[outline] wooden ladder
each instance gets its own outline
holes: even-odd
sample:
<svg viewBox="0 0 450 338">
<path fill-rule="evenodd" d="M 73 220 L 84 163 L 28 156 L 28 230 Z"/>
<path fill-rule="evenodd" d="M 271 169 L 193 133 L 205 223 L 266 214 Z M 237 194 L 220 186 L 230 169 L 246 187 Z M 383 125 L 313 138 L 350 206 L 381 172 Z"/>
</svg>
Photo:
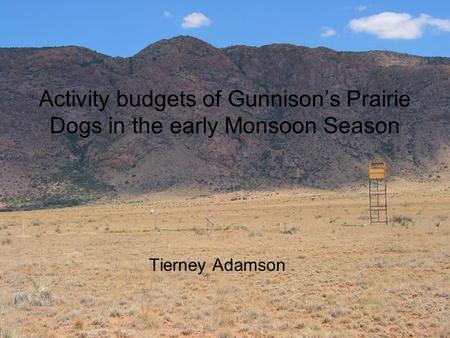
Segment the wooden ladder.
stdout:
<svg viewBox="0 0 450 338">
<path fill-rule="evenodd" d="M 387 188 L 387 167 L 385 162 L 379 161 L 377 162 L 370 162 L 369 165 L 369 211 L 370 224 L 383 223 L 388 225 L 388 211 Z"/>
</svg>

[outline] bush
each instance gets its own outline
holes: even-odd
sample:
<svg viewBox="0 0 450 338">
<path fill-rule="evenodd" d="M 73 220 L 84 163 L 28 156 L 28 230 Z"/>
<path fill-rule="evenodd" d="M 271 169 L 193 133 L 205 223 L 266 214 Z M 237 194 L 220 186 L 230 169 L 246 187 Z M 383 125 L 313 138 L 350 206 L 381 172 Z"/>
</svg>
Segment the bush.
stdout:
<svg viewBox="0 0 450 338">
<path fill-rule="evenodd" d="M 402 226 L 408 227 L 410 225 L 414 224 L 414 222 L 412 218 L 408 216 L 398 215 L 394 215 L 393 218 L 393 224 L 395 225 L 396 223 L 401 225 Z"/>
<path fill-rule="evenodd" d="M 13 241 L 9 238 L 5 238 L 7 239 L 3 239 L 1 242 L 2 245 L 10 245 L 12 242 Z"/>
</svg>

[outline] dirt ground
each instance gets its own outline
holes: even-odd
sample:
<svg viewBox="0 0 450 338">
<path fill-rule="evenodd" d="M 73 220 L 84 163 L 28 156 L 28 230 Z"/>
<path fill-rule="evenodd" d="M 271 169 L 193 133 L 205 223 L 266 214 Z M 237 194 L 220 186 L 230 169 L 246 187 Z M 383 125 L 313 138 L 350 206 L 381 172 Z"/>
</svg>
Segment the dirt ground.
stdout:
<svg viewBox="0 0 450 338">
<path fill-rule="evenodd" d="M 303 189 L 193 196 L 167 193 L 130 198 L 123 202 L 50 210 L 0 213 L 0 337 L 223 337 L 450 337 L 450 184 L 392 182 L 389 187 L 390 225 L 368 225 L 366 189 L 335 192 Z M 166 260 L 204 260 L 211 265 L 215 258 L 242 260 L 278 260 L 286 262 L 286 272 L 207 272 L 201 275 L 194 272 L 153 272 L 148 257 L 160 257 Z M 155 208 L 158 231 L 154 229 L 154 218 L 148 211 Z"/>
</svg>

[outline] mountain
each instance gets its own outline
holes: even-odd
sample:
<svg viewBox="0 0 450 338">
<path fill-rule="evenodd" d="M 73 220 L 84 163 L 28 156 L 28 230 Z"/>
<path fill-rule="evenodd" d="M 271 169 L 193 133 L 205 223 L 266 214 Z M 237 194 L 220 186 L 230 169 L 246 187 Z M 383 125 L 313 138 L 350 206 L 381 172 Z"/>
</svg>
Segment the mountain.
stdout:
<svg viewBox="0 0 450 338">
<path fill-rule="evenodd" d="M 307 186 L 325 188 L 339 188 L 366 180 L 367 160 L 383 159 L 389 163 L 390 176 L 416 180 L 435 179 L 448 169 L 450 150 L 450 58 L 413 56 L 391 52 L 339 52 L 324 48 L 309 48 L 277 43 L 261 47 L 235 46 L 219 49 L 193 37 L 177 37 L 154 43 L 130 58 L 110 57 L 81 47 L 29 48 L 0 48 L 0 204 L 4 208 L 57 206 L 85 202 L 99 197 L 127 193 L 136 194 L 179 187 L 200 187 L 215 190 L 258 189 L 280 186 Z M 227 93 L 237 88 L 247 93 L 321 93 L 326 90 L 344 95 L 346 90 L 353 89 L 371 93 L 396 90 L 411 96 L 411 105 L 406 108 L 319 107 L 305 108 L 284 108 L 274 107 L 251 109 L 240 107 L 222 106 L 215 109 L 176 107 L 161 112 L 148 108 L 108 108 L 101 112 L 93 108 L 71 107 L 39 107 L 41 96 L 46 89 L 51 93 L 63 93 L 67 91 L 114 93 L 118 90 L 128 93 L 177 93 L 183 90 L 200 96 L 221 89 Z M 159 119 L 165 121 L 201 118 L 206 115 L 210 119 L 234 118 L 282 120 L 319 119 L 332 115 L 341 120 L 398 120 L 401 126 L 400 134 L 347 135 L 319 133 L 310 135 L 218 134 L 211 138 L 200 135 L 141 135 L 130 133 L 116 135 L 100 134 L 84 138 L 68 133 L 50 134 L 50 120 L 52 116 L 60 116 L 67 120 L 84 121 L 122 119 L 137 115 L 149 120 Z"/>
</svg>

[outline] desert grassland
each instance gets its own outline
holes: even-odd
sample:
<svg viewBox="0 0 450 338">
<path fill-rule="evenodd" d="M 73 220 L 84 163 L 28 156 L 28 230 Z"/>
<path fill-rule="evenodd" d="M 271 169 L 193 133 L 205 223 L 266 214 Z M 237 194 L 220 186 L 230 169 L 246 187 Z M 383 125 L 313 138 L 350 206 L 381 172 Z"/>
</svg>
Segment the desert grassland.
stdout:
<svg viewBox="0 0 450 338">
<path fill-rule="evenodd" d="M 398 182 L 390 185 L 391 216 L 396 215 L 396 224 L 369 226 L 367 215 L 367 194 L 365 189 L 336 192 L 300 189 L 257 192 L 237 192 L 198 197 L 166 194 L 155 194 L 121 203 L 35 211 L 0 213 L 0 324 L 3 337 L 155 337 L 159 336 L 230 337 L 450 337 L 450 184 L 419 184 Z M 287 272 L 207 272 L 203 277 L 191 272 L 152 272 L 148 257 L 161 257 L 165 259 L 204 260 L 211 264 L 214 257 L 257 260 L 282 260 L 286 262 Z M 159 231 L 154 230 L 149 207 L 156 208 Z M 206 228 L 206 215 L 214 221 L 214 228 Z"/>
</svg>

